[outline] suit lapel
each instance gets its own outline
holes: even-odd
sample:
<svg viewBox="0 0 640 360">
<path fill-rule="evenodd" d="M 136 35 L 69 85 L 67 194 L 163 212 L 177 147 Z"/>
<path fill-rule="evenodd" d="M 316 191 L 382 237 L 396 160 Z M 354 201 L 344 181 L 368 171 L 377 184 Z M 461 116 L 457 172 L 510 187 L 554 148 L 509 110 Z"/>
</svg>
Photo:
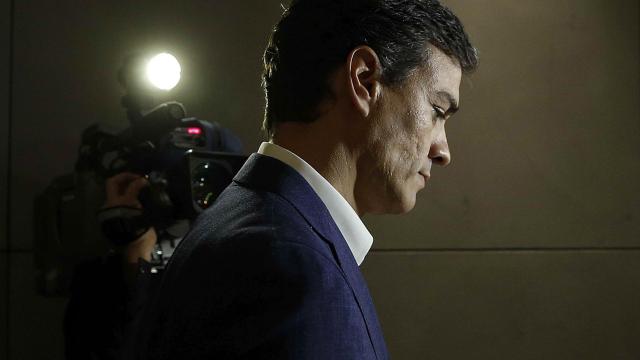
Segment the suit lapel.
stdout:
<svg viewBox="0 0 640 360">
<path fill-rule="evenodd" d="M 357 264 L 345 240 L 337 227 L 325 205 L 304 178 L 295 170 L 279 160 L 259 154 L 252 154 L 233 180 L 247 186 L 272 192 L 277 193 L 291 203 L 314 229 L 333 249 L 336 256 L 336 260 L 353 292 L 364 318 L 371 341 L 378 358 L 387 358 L 387 351 L 373 303 L 365 281 Z"/>
</svg>

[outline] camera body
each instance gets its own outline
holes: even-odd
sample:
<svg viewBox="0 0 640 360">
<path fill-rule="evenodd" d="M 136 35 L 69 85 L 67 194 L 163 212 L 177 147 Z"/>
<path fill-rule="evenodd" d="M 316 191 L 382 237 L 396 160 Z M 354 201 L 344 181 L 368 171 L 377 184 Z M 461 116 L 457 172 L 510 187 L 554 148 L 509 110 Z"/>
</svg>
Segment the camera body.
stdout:
<svg viewBox="0 0 640 360">
<path fill-rule="evenodd" d="M 101 181 L 122 172 L 129 172 L 148 177 L 150 184 L 140 193 L 140 200 L 150 225 L 160 230 L 170 227 L 175 220 L 190 219 L 198 213 L 199 209 L 192 207 L 188 190 L 191 177 L 184 165 L 187 160 L 184 155 L 189 151 L 201 153 L 206 152 L 214 152 L 238 156 L 242 151 L 241 143 L 233 134 L 216 123 L 192 118 L 182 118 L 185 114 L 183 106 L 176 102 L 169 102 L 160 105 L 140 117 L 131 121 L 132 126 L 121 133 L 116 134 L 94 124 L 83 132 L 80 156 L 76 164 L 76 172 L 91 172 L 96 174 Z"/>
</svg>

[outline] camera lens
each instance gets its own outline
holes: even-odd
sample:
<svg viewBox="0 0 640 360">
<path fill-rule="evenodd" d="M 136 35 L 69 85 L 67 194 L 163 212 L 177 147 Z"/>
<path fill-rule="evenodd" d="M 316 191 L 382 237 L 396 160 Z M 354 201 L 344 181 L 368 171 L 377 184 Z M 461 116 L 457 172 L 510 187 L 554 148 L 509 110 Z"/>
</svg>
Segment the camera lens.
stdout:
<svg viewBox="0 0 640 360">
<path fill-rule="evenodd" d="M 193 199 L 201 210 L 208 208 L 216 200 L 219 195 L 231 182 L 233 177 L 233 173 L 228 164 L 216 161 L 208 161 L 197 166 L 194 170 L 192 178 L 192 185 Z"/>
</svg>

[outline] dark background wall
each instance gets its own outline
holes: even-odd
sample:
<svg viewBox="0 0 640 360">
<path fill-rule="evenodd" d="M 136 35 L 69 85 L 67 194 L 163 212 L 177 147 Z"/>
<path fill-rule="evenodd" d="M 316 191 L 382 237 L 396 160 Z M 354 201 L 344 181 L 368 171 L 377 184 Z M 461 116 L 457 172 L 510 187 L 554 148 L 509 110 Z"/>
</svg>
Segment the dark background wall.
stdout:
<svg viewBox="0 0 640 360">
<path fill-rule="evenodd" d="M 449 0 L 481 52 L 481 69 L 463 82 L 461 112 L 447 126 L 454 160 L 449 168 L 437 171 L 412 213 L 401 217 L 369 217 L 365 219 L 375 238 L 374 247 L 362 267 L 373 295 L 392 356 L 398 359 L 640 359 L 640 193 L 637 180 L 640 175 L 640 99 L 638 7 L 637 0 L 481 0 L 475 1 Z M 183 80 L 173 94 L 196 117 L 219 121 L 240 135 L 250 152 L 259 146 L 263 96 L 259 85 L 260 59 L 269 31 L 281 13 L 279 0 L 215 1 L 80 1 L 0 0 L 0 285 L 0 357 L 10 359 L 62 358 L 61 320 L 66 299 L 38 297 L 34 287 L 32 199 L 56 176 L 72 171 L 81 130 L 97 121 L 124 127 L 127 123 L 119 105 L 120 89 L 114 75 L 126 53 L 138 50 L 169 50 L 177 56 L 183 65 Z"/>
</svg>

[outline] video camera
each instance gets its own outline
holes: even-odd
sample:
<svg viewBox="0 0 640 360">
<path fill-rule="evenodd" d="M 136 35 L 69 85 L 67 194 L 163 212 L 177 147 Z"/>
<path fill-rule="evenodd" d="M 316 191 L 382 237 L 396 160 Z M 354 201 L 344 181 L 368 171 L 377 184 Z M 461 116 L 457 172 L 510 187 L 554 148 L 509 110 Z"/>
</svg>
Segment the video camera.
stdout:
<svg viewBox="0 0 640 360">
<path fill-rule="evenodd" d="M 123 172 L 130 172 L 147 177 L 149 184 L 140 194 L 139 199 L 143 209 L 143 215 L 129 219 L 155 228 L 158 236 L 155 254 L 156 265 L 161 268 L 165 265 L 178 242 L 188 231 L 191 221 L 214 202 L 246 160 L 239 138 L 217 123 L 186 117 L 185 106 L 172 100 L 154 106 L 153 91 L 139 80 L 141 65 L 152 63 L 138 54 L 126 59 L 119 73 L 119 80 L 128 93 L 121 99 L 131 126 L 121 131 L 99 124 L 92 125 L 83 131 L 74 172 L 55 179 L 35 201 L 35 254 L 38 290 L 43 295 L 64 295 L 68 293 L 73 267 L 80 262 L 106 254 L 113 246 L 126 244 L 131 239 L 107 239 L 100 227 L 109 222 L 96 216 L 105 199 L 105 179 Z M 121 222 L 123 218 L 113 218 Z"/>
</svg>

